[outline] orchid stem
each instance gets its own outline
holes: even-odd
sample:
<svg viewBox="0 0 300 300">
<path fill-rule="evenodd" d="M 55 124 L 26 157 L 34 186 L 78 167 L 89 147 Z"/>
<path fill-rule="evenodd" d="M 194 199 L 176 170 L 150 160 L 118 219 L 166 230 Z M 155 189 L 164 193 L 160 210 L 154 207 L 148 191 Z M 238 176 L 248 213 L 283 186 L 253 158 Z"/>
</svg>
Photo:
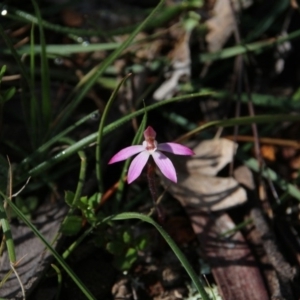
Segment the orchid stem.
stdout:
<svg viewBox="0 0 300 300">
<path fill-rule="evenodd" d="M 154 208 L 157 213 L 158 221 L 161 223 L 163 223 L 165 218 L 163 211 L 161 207 L 157 202 L 158 196 L 157 187 L 155 177 L 155 170 L 156 166 L 153 161 L 154 160 L 150 159 L 147 165 L 147 176 L 149 188 L 152 198 L 154 204 Z"/>
</svg>

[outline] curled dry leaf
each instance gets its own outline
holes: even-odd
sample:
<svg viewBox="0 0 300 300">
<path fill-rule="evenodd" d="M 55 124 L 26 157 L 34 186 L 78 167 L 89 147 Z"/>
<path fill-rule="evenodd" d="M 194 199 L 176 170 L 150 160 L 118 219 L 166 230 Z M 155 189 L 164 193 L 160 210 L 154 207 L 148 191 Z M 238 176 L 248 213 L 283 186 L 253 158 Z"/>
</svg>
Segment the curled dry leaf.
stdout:
<svg viewBox="0 0 300 300">
<path fill-rule="evenodd" d="M 243 165 L 241 166 L 240 166 L 234 170 L 234 177 L 239 183 L 243 185 L 247 188 L 251 190 L 254 190 L 255 188 L 255 183 L 251 171 L 247 166 Z"/>
<path fill-rule="evenodd" d="M 176 168 L 178 181 L 176 184 L 161 176 L 163 184 L 174 197 L 179 200 L 182 205 L 186 207 L 200 207 L 204 209 L 216 211 L 226 209 L 244 203 L 247 199 L 246 192 L 234 178 L 229 177 L 225 178 L 219 177 L 215 177 L 220 170 L 231 161 L 237 149 L 237 145 L 232 141 L 225 139 L 218 139 L 216 140 L 207 140 L 200 143 L 193 148 L 195 155 L 188 158 L 175 156 L 172 160 Z"/>
</svg>

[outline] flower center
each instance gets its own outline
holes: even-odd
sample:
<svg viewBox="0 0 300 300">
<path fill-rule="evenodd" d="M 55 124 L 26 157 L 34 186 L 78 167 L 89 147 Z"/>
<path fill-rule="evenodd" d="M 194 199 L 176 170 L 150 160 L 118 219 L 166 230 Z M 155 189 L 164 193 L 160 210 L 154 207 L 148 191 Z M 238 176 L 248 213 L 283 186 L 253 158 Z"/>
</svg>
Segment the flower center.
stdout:
<svg viewBox="0 0 300 300">
<path fill-rule="evenodd" d="M 145 148 L 145 149 L 151 153 L 152 153 L 156 150 L 157 146 L 157 141 L 155 139 L 151 138 L 147 138 L 143 143 L 143 145 Z"/>
</svg>

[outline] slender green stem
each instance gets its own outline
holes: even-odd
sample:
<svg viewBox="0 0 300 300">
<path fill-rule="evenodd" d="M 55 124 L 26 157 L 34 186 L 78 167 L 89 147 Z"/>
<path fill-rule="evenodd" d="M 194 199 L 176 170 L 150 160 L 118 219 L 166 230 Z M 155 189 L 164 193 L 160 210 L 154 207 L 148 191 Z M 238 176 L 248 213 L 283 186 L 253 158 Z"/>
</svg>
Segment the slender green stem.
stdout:
<svg viewBox="0 0 300 300">
<path fill-rule="evenodd" d="M 67 248 L 62 255 L 63 259 L 67 259 L 67 258 L 81 243 L 87 236 L 91 234 L 91 233 L 94 229 L 94 227 L 91 227 L 88 229 Z"/>
<path fill-rule="evenodd" d="M 157 184 L 155 176 L 155 173 L 156 165 L 153 160 L 151 156 L 147 164 L 147 177 L 149 190 L 152 198 L 154 209 L 154 210 L 157 214 L 158 220 L 160 224 L 164 224 L 163 223 L 165 219 L 165 216 L 161 207 L 158 202 L 158 193 Z"/>
<path fill-rule="evenodd" d="M 55 299 L 58 300 L 60 299 L 60 295 L 62 286 L 62 274 L 60 270 L 56 265 L 52 264 L 51 265 L 53 269 L 54 269 L 57 274 L 58 287 L 56 293 Z"/>
<path fill-rule="evenodd" d="M 76 208 L 79 201 L 82 193 L 82 189 L 85 181 L 86 176 L 87 160 L 85 153 L 83 150 L 81 150 L 77 152 L 81 161 L 80 165 L 79 178 L 76 189 L 72 205 L 72 207 L 69 212 L 69 215 L 73 213 L 74 209 Z M 61 138 L 60 141 L 63 142 L 67 143 L 71 145 L 75 143 L 72 139 L 68 138 L 64 137 L 66 138 Z"/>
</svg>

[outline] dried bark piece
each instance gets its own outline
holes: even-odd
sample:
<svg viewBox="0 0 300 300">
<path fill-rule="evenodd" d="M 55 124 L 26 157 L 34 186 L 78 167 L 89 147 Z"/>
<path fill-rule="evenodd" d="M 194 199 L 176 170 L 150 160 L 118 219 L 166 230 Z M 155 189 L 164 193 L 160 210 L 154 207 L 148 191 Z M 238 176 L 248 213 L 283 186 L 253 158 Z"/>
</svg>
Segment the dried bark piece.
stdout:
<svg viewBox="0 0 300 300">
<path fill-rule="evenodd" d="M 21 223 L 17 224 L 13 223 L 11 225 L 12 236 L 15 244 L 16 255 L 17 259 L 22 259 L 20 263 L 16 268 L 23 284 L 27 295 L 32 291 L 39 281 L 52 259 L 50 252 L 46 251 L 44 245 L 25 224 Z M 32 222 L 48 241 L 51 242 L 59 230 L 61 222 L 66 213 L 67 209 L 63 202 L 52 203 L 49 198 L 36 211 Z M 0 290 L 0 298 L 7 298 L 11 300 L 16 299 L 23 299 L 20 287 L 15 275 L 13 273 Z M 0 277 L 3 278 L 6 273 L 10 270 L 9 259 L 7 255 L 7 251 L 6 250 L 0 259 L 1 270 L 0 271 Z"/>
<path fill-rule="evenodd" d="M 212 214 L 196 209 L 186 209 L 191 219 L 191 223 L 203 249 L 204 254 L 211 267 L 212 273 L 217 283 L 220 294 L 223 300 L 265 300 L 269 299 L 267 291 L 259 269 L 246 241 L 239 231 L 229 237 L 222 237 L 222 233 L 235 227 L 235 225 L 226 213 L 216 213 Z"/>
<path fill-rule="evenodd" d="M 261 265 L 262 271 L 268 287 L 271 300 L 280 300 L 285 299 L 283 295 L 282 290 L 281 283 L 275 270 L 271 266 L 270 262 L 263 247 L 259 232 L 253 225 L 247 225 L 247 233 L 246 237 L 248 242 L 250 243 L 253 250 L 256 254 L 257 258 Z"/>
<path fill-rule="evenodd" d="M 259 231 L 260 237 L 263 243 L 263 245 L 269 260 L 272 265 L 284 281 L 293 280 L 296 274 L 296 269 L 291 266 L 285 259 L 279 250 L 277 244 L 276 246 L 275 238 L 273 234 L 263 216 L 261 211 L 257 208 L 253 208 L 251 212 L 251 216 L 258 231 Z"/>
</svg>

